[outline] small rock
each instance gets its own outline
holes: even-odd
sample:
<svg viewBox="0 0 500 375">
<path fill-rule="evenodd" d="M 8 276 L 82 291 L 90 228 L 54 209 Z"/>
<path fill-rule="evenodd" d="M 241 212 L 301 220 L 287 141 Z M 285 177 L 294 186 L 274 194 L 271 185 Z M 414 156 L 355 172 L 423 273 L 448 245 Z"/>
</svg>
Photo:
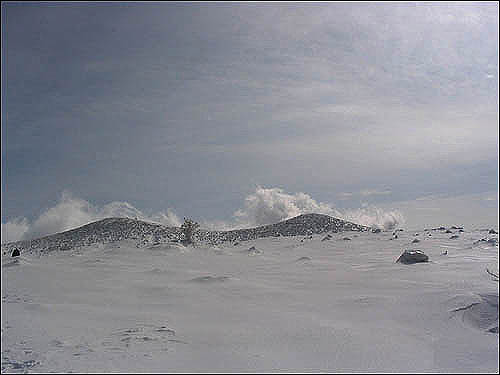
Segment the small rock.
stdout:
<svg viewBox="0 0 500 375">
<path fill-rule="evenodd" d="M 333 237 L 329 234 L 323 238 L 322 241 L 325 241 L 333 239 L 331 238 Z"/>
<path fill-rule="evenodd" d="M 372 233 L 380 233 L 381 231 L 381 229 L 379 228 L 374 228 L 373 230 L 372 228 Z"/>
<path fill-rule="evenodd" d="M 486 242 L 491 245 L 493 245 L 493 246 L 497 244 L 498 240 L 497 242 L 497 239 L 493 238 L 491 238 L 486 241 Z"/>
<path fill-rule="evenodd" d="M 255 246 L 253 246 L 246 251 L 248 255 L 256 255 L 264 253 L 262 251 L 255 248 Z"/>
<path fill-rule="evenodd" d="M 445 231 L 445 233 L 454 233 L 452 231 L 448 229 L 448 230 Z"/>
<path fill-rule="evenodd" d="M 405 264 L 412 264 L 422 262 L 428 262 L 428 256 L 421 251 L 419 250 L 405 250 L 401 255 L 396 262 L 397 262 Z"/>
<path fill-rule="evenodd" d="M 460 237 L 458 235 L 454 235 L 449 238 L 451 239 L 456 239 Z"/>
<path fill-rule="evenodd" d="M 350 240 L 352 239 L 348 237 L 344 237 L 343 240 L 345 241 Z"/>
<path fill-rule="evenodd" d="M 411 242 L 414 243 L 418 243 L 421 241 L 419 239 L 415 239 Z"/>
<path fill-rule="evenodd" d="M 498 234 L 498 232 L 493 229 L 490 229 L 488 233 L 491 234 Z"/>
</svg>

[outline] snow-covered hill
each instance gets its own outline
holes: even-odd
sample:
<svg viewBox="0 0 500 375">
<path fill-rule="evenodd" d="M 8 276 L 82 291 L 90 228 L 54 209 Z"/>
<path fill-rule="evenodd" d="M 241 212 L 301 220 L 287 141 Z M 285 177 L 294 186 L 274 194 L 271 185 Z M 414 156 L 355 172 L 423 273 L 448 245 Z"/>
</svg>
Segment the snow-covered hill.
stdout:
<svg viewBox="0 0 500 375">
<path fill-rule="evenodd" d="M 162 225 L 129 218 L 109 218 L 91 223 L 75 229 L 27 241 L 20 241 L 2 245 L 2 255 L 9 255 L 16 249 L 22 254 L 34 254 L 38 255 L 54 251 L 66 251 L 76 248 L 125 240 L 133 240 L 138 247 L 171 242 L 176 242 L 182 240 L 182 233 L 179 227 L 167 227 Z M 200 230 L 197 234 L 197 240 L 203 244 L 218 244 L 228 241 L 245 241 L 260 238 L 282 236 L 308 235 L 329 232 L 335 233 L 346 231 L 366 231 L 370 228 L 321 214 L 305 214 L 278 223 L 254 228 L 228 231 L 214 231 Z"/>
</svg>

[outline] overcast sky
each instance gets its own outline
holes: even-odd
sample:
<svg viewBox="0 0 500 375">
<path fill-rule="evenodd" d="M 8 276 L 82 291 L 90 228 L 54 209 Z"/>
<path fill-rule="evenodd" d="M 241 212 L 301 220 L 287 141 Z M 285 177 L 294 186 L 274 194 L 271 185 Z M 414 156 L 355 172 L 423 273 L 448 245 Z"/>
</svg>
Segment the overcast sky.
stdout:
<svg viewBox="0 0 500 375">
<path fill-rule="evenodd" d="M 427 196 L 457 196 L 498 191 L 498 3 L 243 3 L 27 3 L 2 2 L 2 224 L 20 217 L 34 220 L 59 201 L 64 190 L 97 206 L 118 200 L 150 213 L 172 209 L 179 215 L 210 220 L 228 220 L 258 186 L 283 189 L 288 193 L 304 192 L 320 202 L 353 209 L 363 204 L 391 204 Z"/>
</svg>

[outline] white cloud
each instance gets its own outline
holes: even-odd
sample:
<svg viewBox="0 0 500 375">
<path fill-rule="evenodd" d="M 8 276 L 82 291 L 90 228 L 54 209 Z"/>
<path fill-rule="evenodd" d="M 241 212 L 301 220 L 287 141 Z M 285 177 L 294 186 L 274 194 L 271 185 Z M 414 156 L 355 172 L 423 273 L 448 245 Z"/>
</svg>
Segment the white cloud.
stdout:
<svg viewBox="0 0 500 375">
<path fill-rule="evenodd" d="M 150 215 L 145 214 L 127 202 L 114 201 L 101 207 L 95 206 L 83 199 L 73 196 L 69 191 L 64 191 L 56 205 L 46 210 L 35 220 L 31 223 L 25 218 L 17 218 L 2 225 L 2 243 L 36 238 L 76 228 L 94 221 L 100 220 L 109 217 L 124 217 L 137 218 L 141 220 L 156 222 L 169 226 L 180 226 L 181 222 L 174 212 L 169 208 L 166 212 L 161 212 Z"/>
<path fill-rule="evenodd" d="M 16 218 L 4 224 L 3 222 L 1 225 L 1 242 L 4 243 L 13 242 L 21 240 L 29 229 L 29 224 L 27 218 Z"/>
<path fill-rule="evenodd" d="M 401 212 L 394 210 L 387 211 L 375 206 L 369 206 L 354 210 L 341 211 L 329 204 L 316 201 L 308 195 L 301 192 L 293 194 L 289 194 L 278 188 L 267 188 L 257 187 L 256 191 L 245 198 L 245 207 L 235 212 L 236 219 L 245 226 L 262 225 L 273 223 L 303 214 L 312 213 L 321 213 L 340 218 L 360 224 L 373 227 L 389 230 L 404 224 L 405 220 Z"/>
<path fill-rule="evenodd" d="M 387 230 L 391 230 L 397 227 L 405 224 L 405 220 L 403 214 L 398 210 L 387 211 L 375 206 L 367 206 L 359 209 L 346 211 L 343 216 L 347 220 L 367 226 Z"/>
<path fill-rule="evenodd" d="M 293 194 L 285 193 L 281 188 L 263 188 L 259 186 L 255 192 L 246 197 L 244 208 L 236 211 L 234 215 L 239 222 L 248 225 L 264 225 L 274 223 L 306 213 L 321 213 L 336 216 L 340 213 L 329 205 L 324 203 L 318 203 L 308 195 L 301 192 Z"/>
</svg>

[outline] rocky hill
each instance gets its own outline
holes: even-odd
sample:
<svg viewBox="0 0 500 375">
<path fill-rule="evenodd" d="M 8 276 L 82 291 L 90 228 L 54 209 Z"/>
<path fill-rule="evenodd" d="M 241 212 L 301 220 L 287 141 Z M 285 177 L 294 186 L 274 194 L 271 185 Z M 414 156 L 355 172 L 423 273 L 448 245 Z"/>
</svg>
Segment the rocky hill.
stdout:
<svg viewBox="0 0 500 375">
<path fill-rule="evenodd" d="M 163 243 L 180 241 L 184 238 L 179 227 L 168 227 L 158 224 L 127 218 L 108 218 L 91 223 L 75 229 L 32 240 L 15 242 L 2 245 L 2 255 L 9 256 L 16 248 L 22 254 L 40 255 L 54 251 L 67 251 L 75 248 L 99 244 L 110 243 L 123 240 L 133 240 L 140 247 Z M 196 236 L 198 241 L 205 244 L 219 244 L 224 242 L 243 241 L 266 237 L 308 235 L 328 232 L 359 231 L 368 231 L 368 227 L 320 214 L 305 214 L 277 223 L 254 228 L 226 231 L 215 231 L 199 230 Z"/>
</svg>

